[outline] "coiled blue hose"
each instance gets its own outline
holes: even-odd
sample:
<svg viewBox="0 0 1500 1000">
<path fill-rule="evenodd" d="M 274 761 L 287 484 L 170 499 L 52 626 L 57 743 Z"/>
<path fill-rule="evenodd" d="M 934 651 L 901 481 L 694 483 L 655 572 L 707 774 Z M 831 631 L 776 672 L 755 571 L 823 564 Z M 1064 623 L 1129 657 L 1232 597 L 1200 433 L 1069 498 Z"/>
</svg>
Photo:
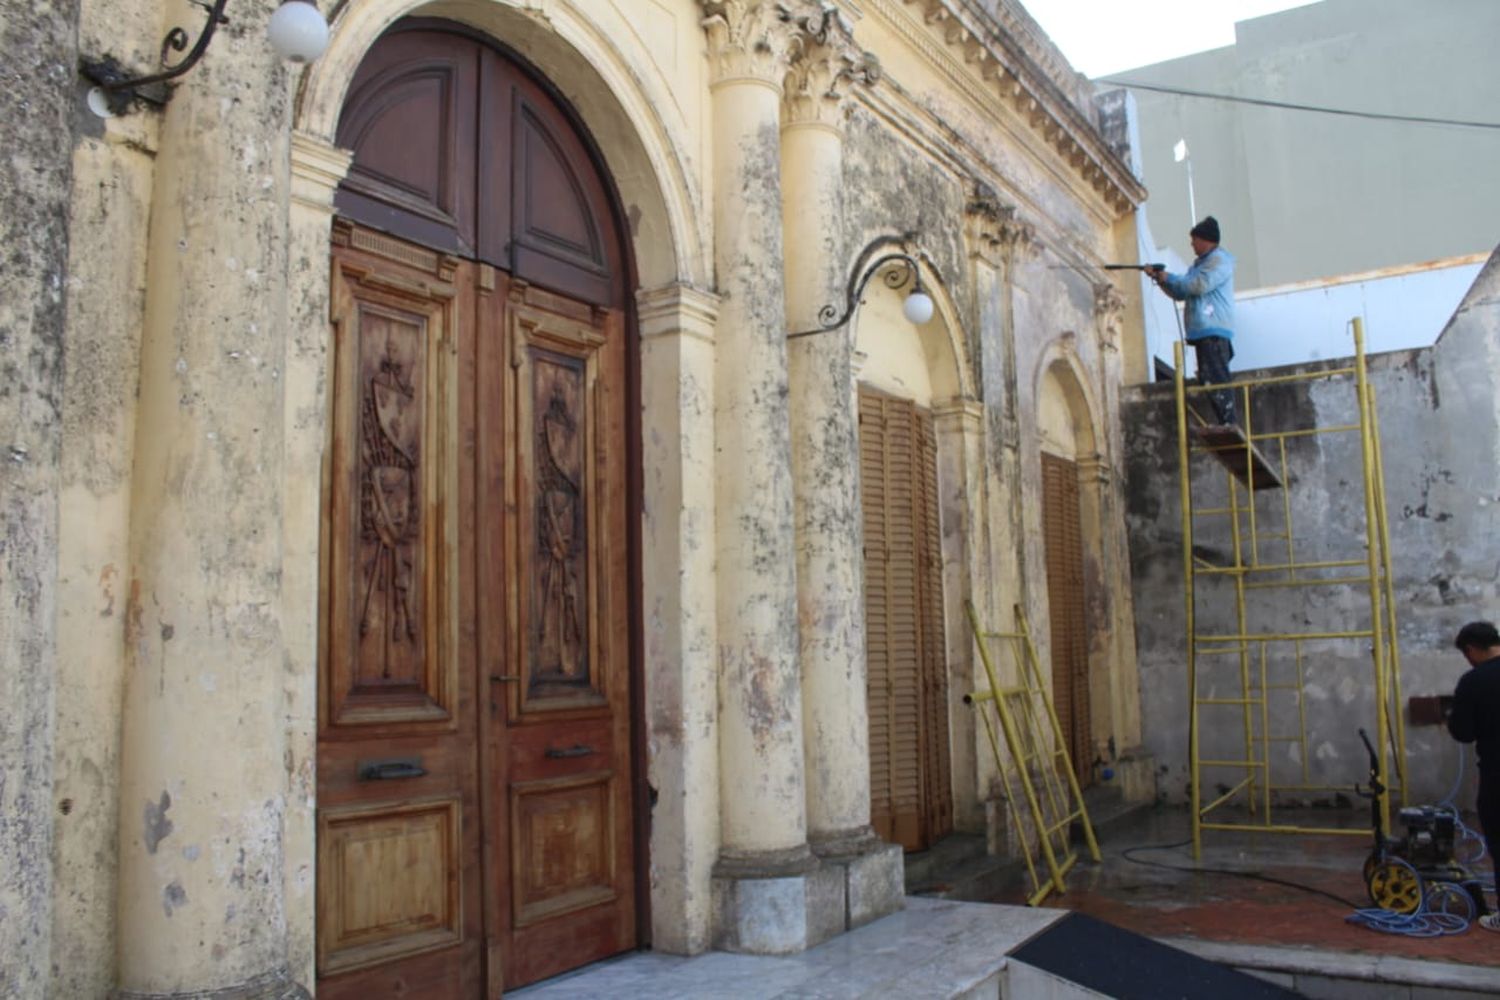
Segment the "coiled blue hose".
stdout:
<svg viewBox="0 0 1500 1000">
<path fill-rule="evenodd" d="M 1467 916 L 1429 908 L 1429 893 L 1416 869 L 1403 859 L 1391 856 L 1383 862 L 1404 868 L 1422 891 L 1419 907 L 1410 915 L 1378 907 L 1360 908 L 1346 918 L 1347 922 L 1384 933 L 1426 938 L 1459 934 L 1468 930 L 1470 922 Z M 1458 769 L 1451 791 L 1436 805 L 1452 815 L 1458 835 L 1454 855 L 1459 855 L 1463 845 L 1469 845 L 1467 855 L 1458 858 L 1461 864 L 1467 866 L 1483 860 L 1487 854 L 1484 837 L 1462 822 L 1460 810 L 1455 802 L 1464 778 L 1466 755 L 1465 747 L 1460 743 Z M 1495 879 L 1491 876 L 1467 880 L 1459 891 L 1476 888 L 1492 899 L 1495 893 Z M 1472 916 L 1473 908 L 1471 903 L 1467 913 Z"/>
</svg>

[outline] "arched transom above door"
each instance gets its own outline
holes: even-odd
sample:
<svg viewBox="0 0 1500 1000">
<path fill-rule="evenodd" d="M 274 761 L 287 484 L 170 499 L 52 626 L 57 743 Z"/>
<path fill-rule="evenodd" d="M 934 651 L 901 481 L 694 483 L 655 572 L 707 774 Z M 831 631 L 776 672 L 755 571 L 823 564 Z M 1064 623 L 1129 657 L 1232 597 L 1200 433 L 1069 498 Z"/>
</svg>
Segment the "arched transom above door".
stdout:
<svg viewBox="0 0 1500 1000">
<path fill-rule="evenodd" d="M 355 75 L 337 131 L 337 144 L 354 151 L 353 165 L 335 200 L 340 215 L 458 256 L 490 264 L 528 281 L 597 305 L 622 305 L 625 283 L 617 230 L 593 154 L 576 129 L 555 127 L 567 115 L 559 101 L 492 45 L 417 21 L 400 23 L 383 37 Z"/>
</svg>

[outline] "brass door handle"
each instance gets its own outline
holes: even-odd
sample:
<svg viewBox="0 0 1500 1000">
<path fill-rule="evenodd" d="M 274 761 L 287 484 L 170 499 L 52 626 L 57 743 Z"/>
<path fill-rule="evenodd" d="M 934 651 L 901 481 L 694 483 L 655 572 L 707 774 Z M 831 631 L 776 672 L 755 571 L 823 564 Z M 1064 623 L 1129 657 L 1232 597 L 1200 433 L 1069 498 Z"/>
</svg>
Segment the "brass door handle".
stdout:
<svg viewBox="0 0 1500 1000">
<path fill-rule="evenodd" d="M 519 682 L 522 678 L 518 675 L 513 675 L 491 674 L 489 678 L 491 682 L 498 683 Z"/>
</svg>

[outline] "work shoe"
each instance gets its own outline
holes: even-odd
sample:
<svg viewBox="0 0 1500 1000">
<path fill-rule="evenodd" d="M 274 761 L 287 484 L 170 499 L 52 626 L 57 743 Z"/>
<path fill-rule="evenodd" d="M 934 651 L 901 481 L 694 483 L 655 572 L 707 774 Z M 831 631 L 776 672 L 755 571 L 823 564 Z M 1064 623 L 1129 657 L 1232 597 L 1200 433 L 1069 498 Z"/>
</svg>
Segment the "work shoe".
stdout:
<svg viewBox="0 0 1500 1000">
<path fill-rule="evenodd" d="M 1482 928 L 1491 931 L 1500 932 L 1500 913 L 1486 913 L 1478 918 L 1477 924 Z"/>
</svg>

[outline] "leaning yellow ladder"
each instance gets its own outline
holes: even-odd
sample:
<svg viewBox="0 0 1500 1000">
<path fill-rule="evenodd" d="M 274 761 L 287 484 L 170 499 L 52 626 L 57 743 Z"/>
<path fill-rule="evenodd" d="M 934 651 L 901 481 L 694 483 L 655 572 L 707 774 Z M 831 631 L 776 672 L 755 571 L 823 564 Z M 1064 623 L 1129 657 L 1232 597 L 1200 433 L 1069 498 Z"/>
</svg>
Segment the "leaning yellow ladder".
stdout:
<svg viewBox="0 0 1500 1000">
<path fill-rule="evenodd" d="M 1092 859 L 1097 863 L 1101 856 L 1055 710 L 1046 689 L 1023 611 L 1017 605 L 1014 610 L 1017 632 L 984 631 L 972 603 L 964 603 L 990 688 L 965 694 L 964 701 L 974 707 L 983 721 L 1008 803 L 1016 804 L 1015 785 L 1020 785 L 1031 821 L 1030 833 L 1017 821 L 1018 836 L 1032 888 L 1026 903 L 1036 906 L 1052 892 L 1065 892 L 1065 876 L 1079 859 L 1069 836 L 1073 822 L 1080 824 Z M 1002 686 L 989 648 L 992 640 L 1008 640 L 1017 659 L 1019 684 Z M 997 716 L 1010 755 L 1002 753 L 996 725 L 991 716 Z M 1036 862 L 1039 853 L 1046 866 L 1046 879 L 1042 878 Z M 985 710 L 986 704 L 995 706 L 993 713 Z"/>
</svg>

